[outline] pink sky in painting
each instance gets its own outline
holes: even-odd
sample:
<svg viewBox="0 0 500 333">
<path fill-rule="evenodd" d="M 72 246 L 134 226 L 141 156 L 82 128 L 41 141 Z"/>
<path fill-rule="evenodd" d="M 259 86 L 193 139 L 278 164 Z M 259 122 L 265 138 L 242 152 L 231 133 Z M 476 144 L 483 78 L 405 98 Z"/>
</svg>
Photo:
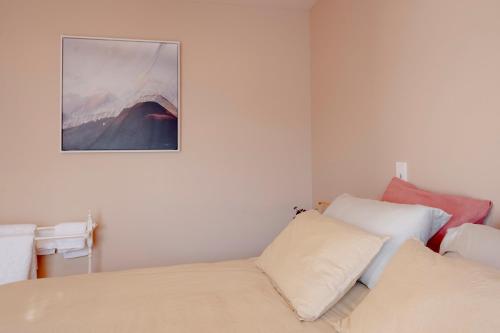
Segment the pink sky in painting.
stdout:
<svg viewBox="0 0 500 333">
<path fill-rule="evenodd" d="M 178 45 L 174 43 L 165 43 L 134 41 L 110 40 L 64 37 L 63 45 L 63 128 L 78 126 L 86 122 L 98 119 L 117 116 L 124 108 L 131 106 L 142 97 L 148 95 L 157 95 L 165 98 L 177 109 L 178 99 Z"/>
</svg>

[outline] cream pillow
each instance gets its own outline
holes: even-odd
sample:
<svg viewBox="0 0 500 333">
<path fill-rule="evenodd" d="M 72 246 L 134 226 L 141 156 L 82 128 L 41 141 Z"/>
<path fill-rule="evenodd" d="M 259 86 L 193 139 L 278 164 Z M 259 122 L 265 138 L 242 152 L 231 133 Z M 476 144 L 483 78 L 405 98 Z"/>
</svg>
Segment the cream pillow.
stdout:
<svg viewBox="0 0 500 333">
<path fill-rule="evenodd" d="M 363 271 L 381 248 L 386 238 L 370 234 L 354 226 L 326 217 L 315 211 L 308 211 L 297 216 L 278 236 L 265 250 L 255 263 L 268 275 L 279 292 L 286 299 L 296 312 L 301 320 L 314 321 L 339 300 L 354 284 Z"/>
<path fill-rule="evenodd" d="M 346 333 L 371 333 L 375 332 L 394 333 L 487 333 L 500 332 L 500 318 L 498 311 L 500 296 L 500 271 L 459 258 L 447 258 L 435 253 L 416 240 L 409 240 L 400 249 L 386 268 L 378 284 L 355 310 L 349 318 L 337 323 L 337 332 Z"/>
</svg>

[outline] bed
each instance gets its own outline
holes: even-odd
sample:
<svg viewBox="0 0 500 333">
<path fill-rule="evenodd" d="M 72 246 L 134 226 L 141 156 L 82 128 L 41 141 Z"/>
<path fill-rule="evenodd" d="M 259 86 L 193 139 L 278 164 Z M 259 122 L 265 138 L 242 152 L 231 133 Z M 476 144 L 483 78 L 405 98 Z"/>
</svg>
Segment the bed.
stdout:
<svg viewBox="0 0 500 333">
<path fill-rule="evenodd" d="M 368 289 L 358 282 L 335 306 L 319 319 L 313 322 L 299 321 L 284 299 L 278 294 L 269 280 L 256 266 L 253 259 L 215 263 L 186 265 L 74 276 L 20 282 L 0 287 L 0 332 L 18 333 L 73 332 L 220 332 L 332 332 L 333 324 L 350 313 L 368 293 Z"/>
<path fill-rule="evenodd" d="M 336 198 L 323 214 L 315 210 L 305 212 L 296 217 L 266 249 L 259 258 L 212 263 L 194 264 L 82 275 L 21 282 L 0 286 L 0 332 L 16 333 L 103 332 L 218 332 L 291 332 L 371 333 L 376 332 L 396 333 L 500 332 L 500 319 L 495 313 L 500 297 L 500 271 L 458 258 L 445 258 L 425 247 L 426 242 L 450 219 L 450 215 L 436 208 L 388 203 L 342 195 Z M 383 271 L 370 290 L 361 282 L 376 262 Z M 486 252 L 496 254 L 500 248 L 500 231 L 484 230 L 489 235 L 495 233 Z M 450 251 L 470 249 L 456 243 L 462 239 L 471 245 L 471 237 L 460 237 L 456 234 L 453 242 L 447 242 Z M 393 249 L 385 245 L 396 241 L 402 243 Z M 490 204 L 486 201 L 483 206 L 489 209 Z M 376 260 L 387 257 L 386 262 Z M 467 252 L 461 253 L 467 259 Z"/>
</svg>

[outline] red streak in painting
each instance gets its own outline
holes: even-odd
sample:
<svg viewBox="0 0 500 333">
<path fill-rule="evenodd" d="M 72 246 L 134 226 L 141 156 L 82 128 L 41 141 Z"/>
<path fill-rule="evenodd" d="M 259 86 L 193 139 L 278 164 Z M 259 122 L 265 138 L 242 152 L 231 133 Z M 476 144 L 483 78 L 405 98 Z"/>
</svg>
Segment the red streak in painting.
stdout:
<svg viewBox="0 0 500 333">
<path fill-rule="evenodd" d="M 159 121 L 171 120 L 176 119 L 176 117 L 170 114 L 148 114 L 147 116 L 146 114 L 146 119 L 151 119 Z"/>
</svg>

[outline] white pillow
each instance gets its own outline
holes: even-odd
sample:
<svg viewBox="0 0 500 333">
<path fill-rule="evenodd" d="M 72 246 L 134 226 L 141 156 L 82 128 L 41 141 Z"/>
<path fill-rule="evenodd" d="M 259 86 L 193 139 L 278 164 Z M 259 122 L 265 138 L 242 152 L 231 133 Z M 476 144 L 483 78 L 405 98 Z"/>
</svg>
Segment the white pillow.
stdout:
<svg viewBox="0 0 500 333">
<path fill-rule="evenodd" d="M 462 257 L 471 260 L 480 262 L 500 269 L 500 230 L 489 226 L 466 223 L 458 227 L 448 229 L 447 233 L 441 244 L 440 251 L 441 254 L 458 254 Z"/>
<path fill-rule="evenodd" d="M 393 333 L 489 333 L 500 332 L 500 317 L 498 313 L 498 305 L 500 298 L 500 271 L 462 259 L 444 257 L 432 251 L 416 240 L 409 240 L 400 249 L 388 265 L 379 283 L 353 312 L 350 317 L 336 324 L 336 332 L 347 333 Z"/>
<path fill-rule="evenodd" d="M 267 274 L 276 288 L 295 310 L 301 320 L 314 321 L 333 305 L 351 288 L 372 259 L 378 252 L 387 238 L 370 234 L 354 226 L 323 216 L 316 211 L 308 211 L 297 216 L 277 237 L 265 250 L 256 262 L 257 266 Z"/>
<path fill-rule="evenodd" d="M 382 249 L 363 274 L 359 280 L 372 289 L 376 284 L 387 263 L 405 241 L 411 238 L 417 238 L 425 244 L 452 216 L 439 209 L 418 205 L 398 204 L 374 200 L 356 198 L 347 194 L 343 194 L 334 200 L 323 214 L 357 226 L 365 230 L 378 235 L 391 236 L 390 240 L 386 242 Z"/>
</svg>

